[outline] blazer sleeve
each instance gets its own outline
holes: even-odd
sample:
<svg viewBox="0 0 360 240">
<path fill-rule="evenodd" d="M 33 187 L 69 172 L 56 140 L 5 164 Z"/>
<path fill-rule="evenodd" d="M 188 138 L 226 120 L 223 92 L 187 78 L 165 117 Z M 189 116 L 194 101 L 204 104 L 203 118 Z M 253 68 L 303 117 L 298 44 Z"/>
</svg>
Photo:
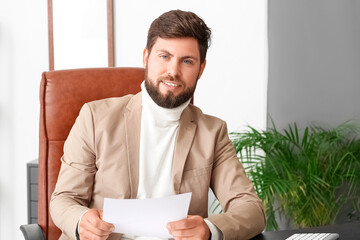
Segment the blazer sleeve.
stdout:
<svg viewBox="0 0 360 240">
<path fill-rule="evenodd" d="M 217 141 L 215 149 L 215 158 L 212 172 L 211 183 L 211 188 L 218 199 L 223 209 L 223 213 L 210 216 L 208 219 L 221 230 L 224 239 L 249 239 L 262 232 L 265 226 L 265 217 L 263 204 L 256 194 L 254 188 L 253 184 L 246 175 L 244 169 L 237 156 L 234 148 L 228 136 L 227 127 L 224 121 L 217 137 Z"/>
<path fill-rule="evenodd" d="M 61 167 L 56 186 L 50 201 L 50 213 L 55 225 L 59 227 L 66 236 L 71 239 L 76 239 L 75 233 L 77 224 L 82 214 L 86 211 L 91 200 L 93 186 L 96 169 L 94 143 L 94 128 L 92 112 L 89 106 L 86 103 L 82 108 L 71 130 L 67 139 L 64 144 L 64 154 L 61 159 Z"/>
</svg>

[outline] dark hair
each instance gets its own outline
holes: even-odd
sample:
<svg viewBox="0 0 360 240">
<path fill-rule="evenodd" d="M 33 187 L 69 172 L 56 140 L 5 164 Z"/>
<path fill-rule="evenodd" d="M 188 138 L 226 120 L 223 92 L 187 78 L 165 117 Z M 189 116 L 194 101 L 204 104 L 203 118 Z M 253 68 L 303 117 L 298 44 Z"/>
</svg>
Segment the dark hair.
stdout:
<svg viewBox="0 0 360 240">
<path fill-rule="evenodd" d="M 165 38 L 182 38 L 189 37 L 194 38 L 198 41 L 200 54 L 200 59 L 201 63 L 205 60 L 208 47 L 210 46 L 211 36 L 211 31 L 202 19 L 192 12 L 187 12 L 179 10 L 173 10 L 163 14 L 153 21 L 150 27 L 148 32 L 147 43 L 146 47 L 150 52 L 158 37 Z"/>
</svg>

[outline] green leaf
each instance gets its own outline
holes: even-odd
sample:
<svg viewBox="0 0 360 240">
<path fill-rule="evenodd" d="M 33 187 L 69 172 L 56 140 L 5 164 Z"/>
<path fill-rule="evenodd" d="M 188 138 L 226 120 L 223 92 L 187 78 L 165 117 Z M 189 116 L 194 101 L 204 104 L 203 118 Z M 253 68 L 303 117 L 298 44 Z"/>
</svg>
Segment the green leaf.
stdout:
<svg viewBox="0 0 360 240">
<path fill-rule="evenodd" d="M 347 199 L 359 199 L 360 167 L 360 139 L 357 135 L 360 131 L 359 125 L 347 122 L 332 129 L 326 129 L 318 125 L 311 125 L 304 127 L 302 133 L 296 123 L 289 125 L 287 129 L 280 131 L 276 128 L 275 123 L 271 120 L 272 128 L 261 131 L 249 126 L 248 131 L 231 133 L 230 136 L 240 160 L 244 165 L 248 176 L 254 182 L 255 190 L 264 204 L 267 217 L 267 230 L 276 230 L 278 226 L 274 212 L 279 211 L 288 216 L 293 223 L 299 227 L 317 226 L 333 223 L 339 211 Z M 347 190 L 338 195 L 339 187 L 345 185 Z"/>
</svg>

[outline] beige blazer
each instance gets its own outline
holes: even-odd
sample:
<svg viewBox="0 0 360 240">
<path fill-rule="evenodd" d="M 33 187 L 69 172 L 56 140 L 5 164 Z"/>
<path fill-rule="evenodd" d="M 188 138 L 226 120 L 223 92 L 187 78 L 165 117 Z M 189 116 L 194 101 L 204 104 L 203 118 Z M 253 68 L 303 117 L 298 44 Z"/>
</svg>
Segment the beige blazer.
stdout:
<svg viewBox="0 0 360 240">
<path fill-rule="evenodd" d="M 138 189 L 139 175 L 139 153 L 141 110 L 141 93 L 134 95 L 130 95 L 120 98 L 112 98 L 91 102 L 84 105 L 64 145 L 64 154 L 61 159 L 62 163 L 56 187 L 50 202 L 50 213 L 55 224 L 61 229 L 63 233 L 60 239 L 75 239 L 75 230 L 81 214 L 89 208 L 103 209 L 103 198 L 136 198 Z M 208 219 L 221 230 L 225 239 L 248 239 L 263 231 L 265 224 L 263 205 L 254 191 L 252 182 L 246 177 L 243 167 L 239 161 L 228 135 L 226 123 L 220 119 L 203 114 L 200 109 L 190 104 L 181 115 L 174 153 L 172 173 L 174 194 L 192 192 L 189 214 L 208 218 L 208 191 L 211 187 L 221 204 L 224 213 L 210 216 Z M 120 239 L 122 235 L 112 234 L 108 239 Z"/>
</svg>

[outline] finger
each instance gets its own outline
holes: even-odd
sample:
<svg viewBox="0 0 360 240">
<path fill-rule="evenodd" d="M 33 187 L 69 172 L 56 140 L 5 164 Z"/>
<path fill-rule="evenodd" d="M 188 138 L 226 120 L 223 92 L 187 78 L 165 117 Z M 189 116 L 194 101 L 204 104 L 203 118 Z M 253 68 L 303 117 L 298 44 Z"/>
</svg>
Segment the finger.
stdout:
<svg viewBox="0 0 360 240">
<path fill-rule="evenodd" d="M 201 216 L 193 216 L 189 215 L 186 219 L 178 220 L 180 221 L 169 222 L 167 226 L 168 228 L 169 229 L 176 230 L 193 228 L 199 224 L 203 219 Z"/>
<path fill-rule="evenodd" d="M 112 224 L 105 222 L 100 219 L 100 212 L 96 209 L 91 209 L 83 215 L 81 220 L 80 223 L 80 228 L 79 232 L 80 236 L 86 236 L 90 234 L 91 234 L 96 237 L 104 237 L 109 236 L 112 231 L 114 230 L 114 226 Z"/>
<path fill-rule="evenodd" d="M 100 219 L 91 219 L 90 222 L 92 226 L 96 226 L 99 230 L 106 231 L 110 231 L 111 233 L 114 229 L 114 225 L 110 223 L 104 221 Z"/>
<path fill-rule="evenodd" d="M 178 240 L 183 239 L 208 239 L 210 235 L 210 231 L 208 225 L 205 223 L 204 219 L 200 216 L 188 216 L 187 219 L 182 220 L 169 223 L 167 227 L 168 227 L 169 232 L 174 238 Z"/>
<path fill-rule="evenodd" d="M 82 228 L 81 227 L 79 232 L 80 236 L 86 236 L 91 235 L 89 236 L 104 237 L 110 235 L 111 232 L 109 231 L 104 231 L 97 228 L 97 227 L 90 224 L 88 224 Z"/>
<path fill-rule="evenodd" d="M 110 223 L 106 222 L 102 220 L 102 215 L 103 211 L 102 210 L 92 209 L 94 210 L 91 214 L 95 215 L 88 218 L 87 218 L 93 226 L 95 226 L 100 229 L 104 231 L 111 231 L 111 233 L 114 229 L 114 225 Z"/>
<path fill-rule="evenodd" d="M 177 238 L 178 236 L 178 238 L 182 237 L 180 238 L 187 237 L 191 237 L 196 235 L 196 228 L 192 228 L 190 229 L 185 229 L 175 230 L 171 230 L 170 233 L 173 237 Z"/>
<path fill-rule="evenodd" d="M 191 224 L 188 219 L 182 219 L 182 220 L 171 222 L 168 223 L 167 226 L 168 229 L 185 229 L 193 227 L 191 225 Z"/>
<path fill-rule="evenodd" d="M 110 236 L 98 236 L 91 234 L 93 233 L 88 232 L 87 233 L 79 236 L 81 240 L 105 240 Z"/>
<path fill-rule="evenodd" d="M 87 222 L 88 224 L 86 225 L 88 230 L 95 234 L 99 236 L 109 235 L 114 230 L 114 226 L 101 220 L 94 220 L 92 219 Z"/>
<path fill-rule="evenodd" d="M 202 225 L 195 226 L 197 227 L 187 229 L 171 230 L 169 232 L 173 237 L 178 238 L 193 238 L 191 239 L 199 238 L 203 239 L 203 236 L 208 236 L 209 232 L 209 231 L 207 227 L 208 226 Z"/>
</svg>

